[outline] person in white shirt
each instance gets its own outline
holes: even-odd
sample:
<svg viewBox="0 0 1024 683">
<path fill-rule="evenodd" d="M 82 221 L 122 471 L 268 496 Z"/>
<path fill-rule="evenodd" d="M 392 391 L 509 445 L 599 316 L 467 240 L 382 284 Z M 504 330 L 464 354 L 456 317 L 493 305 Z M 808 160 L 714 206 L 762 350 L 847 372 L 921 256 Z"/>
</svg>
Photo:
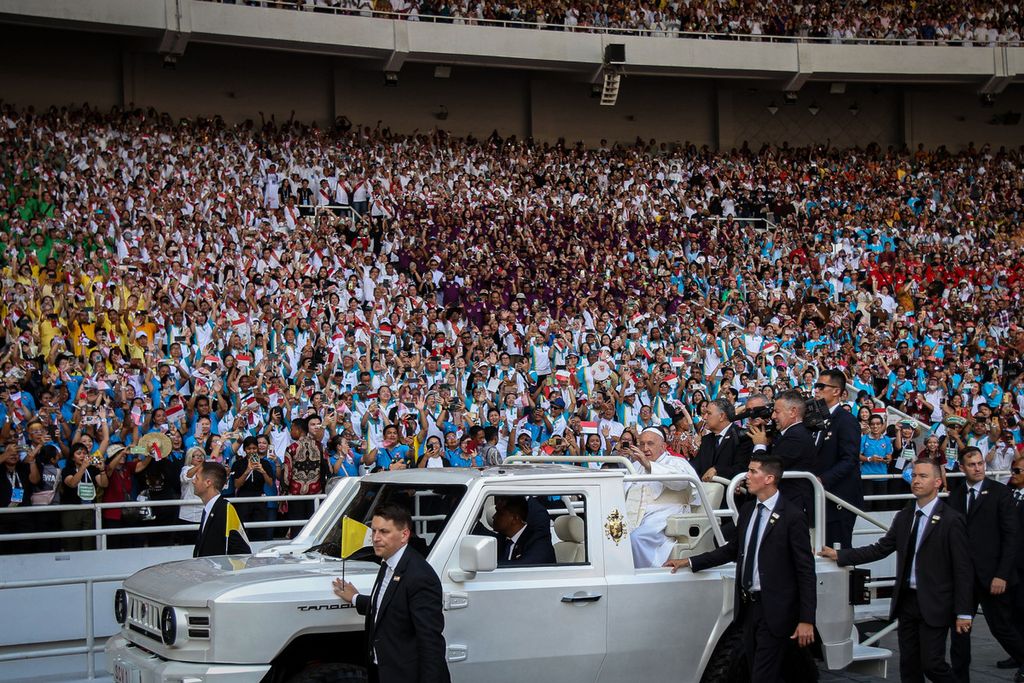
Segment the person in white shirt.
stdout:
<svg viewBox="0 0 1024 683">
<path fill-rule="evenodd" d="M 195 493 L 193 479 L 206 457 L 205 450 L 197 445 L 188 450 L 186 458 L 186 464 L 181 468 L 180 477 L 181 498 L 182 502 L 201 502 L 200 497 Z M 200 522 L 203 512 L 203 506 L 197 505 L 184 505 L 180 507 L 179 519 L 185 522 L 196 524 Z"/>
<path fill-rule="evenodd" d="M 660 567 L 669 559 L 674 540 L 665 534 L 668 518 L 672 515 L 689 513 L 691 505 L 700 505 L 699 490 L 696 485 L 682 481 L 647 481 L 626 483 L 627 518 L 634 562 L 637 568 Z M 634 473 L 639 474 L 669 475 L 690 474 L 696 482 L 700 477 L 684 458 L 672 455 L 667 451 L 664 431 L 660 427 L 652 426 L 642 430 L 638 441 L 639 445 L 619 449 L 630 458 Z"/>
</svg>

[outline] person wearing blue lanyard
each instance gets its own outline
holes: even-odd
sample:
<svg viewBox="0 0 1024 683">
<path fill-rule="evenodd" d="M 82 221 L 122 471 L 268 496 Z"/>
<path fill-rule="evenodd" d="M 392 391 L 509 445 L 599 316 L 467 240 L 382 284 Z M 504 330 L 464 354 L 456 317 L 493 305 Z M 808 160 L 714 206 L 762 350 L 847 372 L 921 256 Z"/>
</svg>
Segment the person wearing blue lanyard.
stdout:
<svg viewBox="0 0 1024 683">
<path fill-rule="evenodd" d="M 382 445 L 377 449 L 368 452 L 363 459 L 363 463 L 372 467 L 374 471 L 397 469 L 405 469 L 410 467 L 409 458 L 410 447 L 398 442 L 398 429 L 396 425 L 390 424 L 384 428 Z"/>
<path fill-rule="evenodd" d="M 35 460 L 38 449 L 34 449 L 26 454 L 25 459 L 21 460 L 21 450 L 16 443 L 11 442 L 4 447 L 2 468 L 5 476 L 0 478 L 0 507 L 22 507 L 31 505 L 31 497 L 35 486 L 41 482 L 41 475 Z M 32 531 L 33 516 L 29 514 L 5 514 L 0 517 L 0 534 L 26 533 Z M 27 542 L 6 542 L 0 545 L 0 554 L 14 554 L 28 551 Z"/>
</svg>

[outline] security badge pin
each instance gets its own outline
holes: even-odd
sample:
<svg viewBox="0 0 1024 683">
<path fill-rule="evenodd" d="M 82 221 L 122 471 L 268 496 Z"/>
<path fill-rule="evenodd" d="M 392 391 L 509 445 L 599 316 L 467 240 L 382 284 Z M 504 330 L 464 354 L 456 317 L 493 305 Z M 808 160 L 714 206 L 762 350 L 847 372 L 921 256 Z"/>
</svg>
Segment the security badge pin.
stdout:
<svg viewBox="0 0 1024 683">
<path fill-rule="evenodd" d="M 773 512 L 770 517 L 769 522 L 769 524 L 773 524 L 778 520 L 780 516 L 779 513 Z"/>
<path fill-rule="evenodd" d="M 936 524 L 940 519 L 940 515 L 933 515 L 931 519 L 931 524 Z"/>
</svg>

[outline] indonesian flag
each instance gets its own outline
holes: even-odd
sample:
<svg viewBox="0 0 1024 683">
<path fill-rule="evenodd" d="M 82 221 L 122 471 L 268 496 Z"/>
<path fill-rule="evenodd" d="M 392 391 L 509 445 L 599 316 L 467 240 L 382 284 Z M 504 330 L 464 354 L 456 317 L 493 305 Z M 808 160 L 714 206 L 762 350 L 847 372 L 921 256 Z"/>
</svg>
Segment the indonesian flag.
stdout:
<svg viewBox="0 0 1024 683">
<path fill-rule="evenodd" d="M 451 366 L 451 362 L 447 360 L 443 360 L 441 361 L 440 362 L 440 366 L 443 371 L 447 371 L 449 370 Z"/>
<path fill-rule="evenodd" d="M 392 334 L 392 326 L 389 324 L 381 324 L 379 328 L 379 334 L 384 337 L 390 337 Z"/>
<path fill-rule="evenodd" d="M 568 382 L 570 378 L 570 373 L 565 370 L 560 370 L 555 373 L 555 377 L 557 381 L 562 382 Z"/>
<path fill-rule="evenodd" d="M 244 370 L 250 368 L 252 364 L 252 356 L 247 354 L 239 354 L 235 356 L 236 362 L 239 368 Z"/>
<path fill-rule="evenodd" d="M 768 342 L 762 345 L 762 352 L 766 354 L 773 354 L 777 352 L 779 348 L 778 344 L 774 342 Z"/>
<path fill-rule="evenodd" d="M 670 374 L 665 376 L 662 381 L 667 383 L 672 386 L 678 382 L 678 378 L 676 374 Z"/>
<path fill-rule="evenodd" d="M 648 315 L 638 312 L 630 317 L 629 321 L 632 326 L 635 326 L 645 319 Z"/>
<path fill-rule="evenodd" d="M 598 434 L 598 422 L 593 421 L 580 422 L 580 424 L 583 435 Z"/>
<path fill-rule="evenodd" d="M 888 414 L 886 408 L 882 407 L 876 407 L 872 409 L 872 415 L 879 415 L 884 417 Z"/>
<path fill-rule="evenodd" d="M 280 394 L 277 387 L 272 387 L 268 393 L 268 399 L 269 407 L 272 408 L 280 405 Z"/>
<path fill-rule="evenodd" d="M 219 357 L 215 355 L 208 355 L 204 357 L 204 363 L 208 365 L 216 366 L 220 366 L 221 361 Z"/>
<path fill-rule="evenodd" d="M 241 406 L 242 410 L 250 410 L 255 409 L 258 405 L 258 401 L 254 395 L 250 394 L 241 401 Z"/>
<path fill-rule="evenodd" d="M 181 404 L 177 403 L 166 408 L 165 415 L 168 422 L 179 422 L 184 420 L 185 416 L 185 409 Z"/>
<path fill-rule="evenodd" d="M 247 322 L 244 318 L 240 317 L 239 318 L 232 320 L 231 323 L 232 326 L 236 331 L 239 330 L 247 324 Z"/>
<path fill-rule="evenodd" d="M 694 348 L 687 346 L 680 348 L 680 352 L 684 358 L 688 358 L 694 354 Z"/>
<path fill-rule="evenodd" d="M 671 357 L 671 364 L 674 368 L 678 368 L 684 366 L 687 361 L 686 357 L 682 356 L 677 356 L 675 357 Z"/>
</svg>

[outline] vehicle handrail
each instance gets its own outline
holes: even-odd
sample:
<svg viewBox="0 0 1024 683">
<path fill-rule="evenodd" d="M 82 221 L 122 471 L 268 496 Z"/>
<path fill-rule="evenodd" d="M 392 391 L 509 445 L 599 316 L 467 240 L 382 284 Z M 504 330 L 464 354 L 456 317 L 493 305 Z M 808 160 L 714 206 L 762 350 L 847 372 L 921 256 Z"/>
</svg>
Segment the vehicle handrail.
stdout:
<svg viewBox="0 0 1024 683">
<path fill-rule="evenodd" d="M 825 499 L 826 493 L 821 483 L 813 473 L 802 471 L 787 471 L 782 474 L 783 479 L 803 479 L 810 482 L 814 490 L 814 515 L 815 525 L 812 530 L 814 535 L 813 544 L 815 550 L 823 548 L 825 540 Z M 735 493 L 741 482 L 746 480 L 747 472 L 742 472 L 733 477 L 728 486 L 726 493 L 726 500 L 734 519 L 738 520 L 739 511 L 735 499 Z"/>
<path fill-rule="evenodd" d="M 628 471 L 632 471 L 631 462 L 625 457 L 620 455 L 612 456 L 573 456 L 569 455 L 561 456 L 534 456 L 520 455 L 516 454 L 508 457 L 504 460 L 502 464 L 513 463 L 537 463 L 554 464 L 577 463 L 590 463 L 595 462 L 600 463 L 619 464 L 624 466 Z"/>
<path fill-rule="evenodd" d="M 184 500 L 180 499 L 171 500 L 133 501 L 74 504 L 33 505 L 13 507 L 0 507 L 0 515 L 4 514 L 57 512 L 78 510 L 138 508 L 147 507 L 168 507 L 201 506 L 205 504 L 199 499 Z M 226 499 L 233 503 L 285 502 L 289 501 L 322 500 L 326 498 L 326 494 L 297 494 L 254 497 L 230 497 Z"/>
</svg>

